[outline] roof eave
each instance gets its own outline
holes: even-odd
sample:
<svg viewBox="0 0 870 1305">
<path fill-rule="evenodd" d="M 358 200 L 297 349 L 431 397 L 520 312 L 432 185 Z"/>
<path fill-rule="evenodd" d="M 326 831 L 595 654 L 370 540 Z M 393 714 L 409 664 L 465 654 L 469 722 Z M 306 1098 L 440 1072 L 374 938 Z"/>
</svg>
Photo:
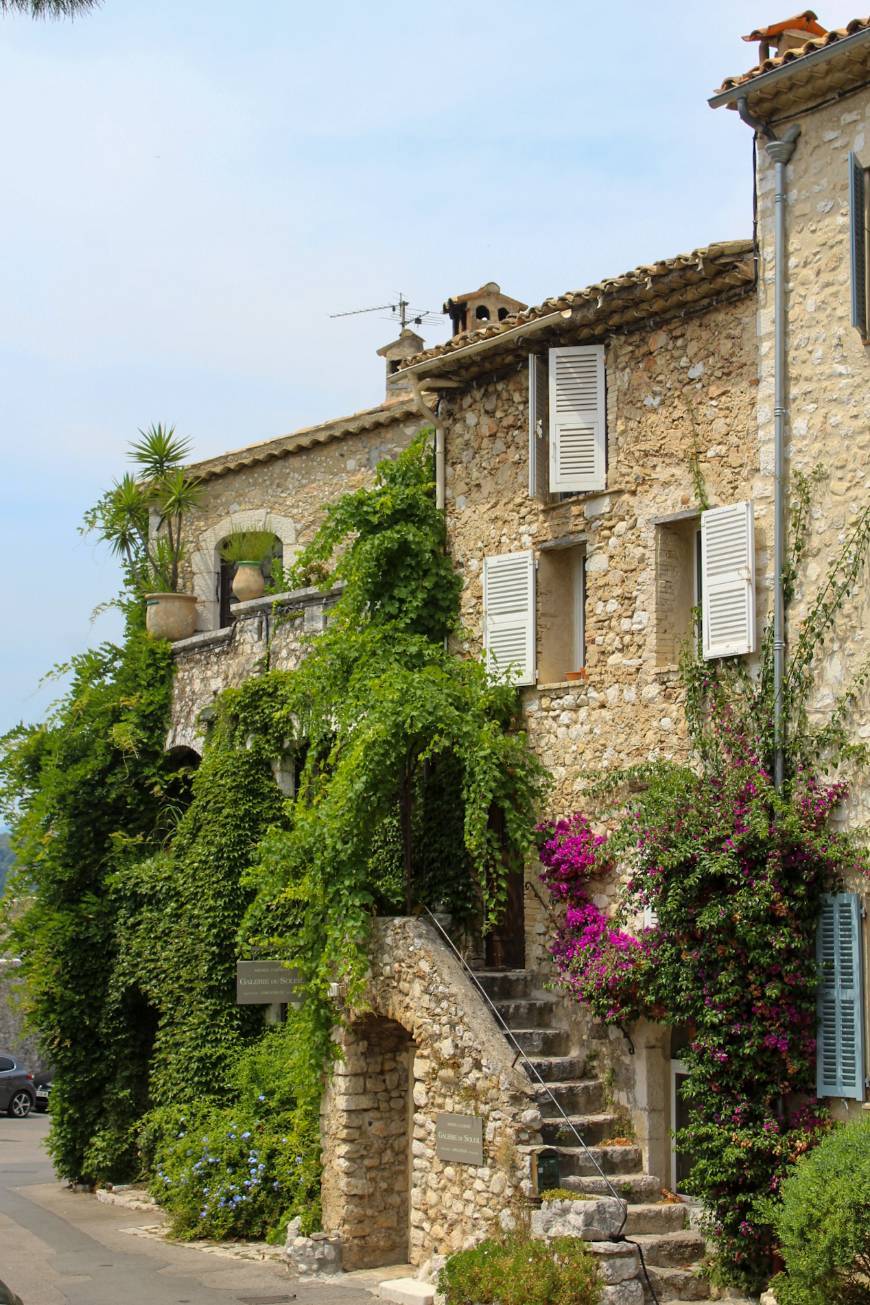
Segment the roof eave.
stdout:
<svg viewBox="0 0 870 1305">
<path fill-rule="evenodd" d="M 799 73 L 804 69 L 810 67 L 814 68 L 870 39 L 870 28 L 864 28 L 817 50 L 792 60 L 778 67 L 716 94 L 708 99 L 708 103 L 711 108 L 736 105 L 737 101 Z"/>
</svg>

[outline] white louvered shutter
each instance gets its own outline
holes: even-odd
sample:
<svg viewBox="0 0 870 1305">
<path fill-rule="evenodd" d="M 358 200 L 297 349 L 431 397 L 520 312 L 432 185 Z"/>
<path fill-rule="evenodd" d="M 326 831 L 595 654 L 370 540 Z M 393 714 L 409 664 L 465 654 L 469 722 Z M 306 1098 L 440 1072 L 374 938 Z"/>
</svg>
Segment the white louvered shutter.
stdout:
<svg viewBox="0 0 870 1305">
<path fill-rule="evenodd" d="M 867 262 L 868 240 L 866 196 L 866 176 L 864 167 L 854 153 L 849 154 L 850 234 L 851 258 L 851 323 L 866 339 L 868 332 L 868 307 Z"/>
<path fill-rule="evenodd" d="M 824 897 L 817 932 L 817 958 L 820 969 L 818 1000 L 817 1095 L 864 1100 L 863 1012 L 862 993 L 861 916 L 859 897 L 854 894 L 842 893 Z"/>
<path fill-rule="evenodd" d="M 703 656 L 707 659 L 745 654 L 755 650 L 754 519 L 752 502 L 741 502 L 730 506 L 708 510 L 701 514 L 701 565 Z"/>
<path fill-rule="evenodd" d="M 484 640 L 487 662 L 497 676 L 507 676 L 514 685 L 527 685 L 535 683 L 535 603 L 534 560 L 532 551 L 487 557 L 484 561 Z"/>
<path fill-rule="evenodd" d="M 538 355 L 529 354 L 529 497 L 547 500 L 549 491 L 548 463 L 549 459 L 549 397 L 546 359 Z"/>
<path fill-rule="evenodd" d="M 604 345 L 592 345 L 549 349 L 550 475 L 549 490 L 554 493 L 604 490 L 606 483 L 606 417 Z"/>
</svg>

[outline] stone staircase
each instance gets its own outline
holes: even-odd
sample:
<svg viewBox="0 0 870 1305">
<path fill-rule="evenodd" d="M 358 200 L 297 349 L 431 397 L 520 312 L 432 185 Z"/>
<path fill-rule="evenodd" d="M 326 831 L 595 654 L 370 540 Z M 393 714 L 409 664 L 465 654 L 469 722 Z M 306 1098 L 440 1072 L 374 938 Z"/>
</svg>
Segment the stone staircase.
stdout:
<svg viewBox="0 0 870 1305">
<path fill-rule="evenodd" d="M 542 1119 L 543 1146 L 554 1149 L 560 1157 L 560 1186 L 577 1192 L 612 1195 L 608 1182 L 629 1205 L 624 1234 L 640 1247 L 658 1302 L 710 1300 L 711 1288 L 697 1271 L 705 1250 L 704 1238 L 690 1227 L 688 1206 L 662 1199 L 662 1181 L 643 1170 L 639 1146 L 608 1144 L 620 1129 L 620 1118 L 607 1105 L 604 1083 L 586 1072 L 585 1059 L 571 1047 L 568 1033 L 560 1024 L 560 998 L 546 991 L 539 976 L 527 970 L 499 971 L 476 971 L 476 977 L 528 1059 L 518 1059 L 534 1083 Z M 752 1305 L 746 1298 L 730 1297 L 720 1305 Z M 585 1148 L 577 1141 L 573 1128 L 583 1137 Z M 534 1070 L 545 1083 L 538 1085 Z"/>
</svg>

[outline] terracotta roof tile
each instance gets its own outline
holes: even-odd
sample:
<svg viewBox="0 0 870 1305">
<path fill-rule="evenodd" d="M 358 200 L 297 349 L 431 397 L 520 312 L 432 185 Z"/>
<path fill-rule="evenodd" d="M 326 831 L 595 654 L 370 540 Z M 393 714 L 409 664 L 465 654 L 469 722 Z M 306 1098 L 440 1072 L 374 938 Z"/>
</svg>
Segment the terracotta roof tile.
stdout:
<svg viewBox="0 0 870 1305">
<path fill-rule="evenodd" d="M 745 73 L 732 77 L 726 78 L 714 94 L 717 95 L 748 83 L 765 74 L 785 66 L 799 61 L 820 50 L 870 27 L 870 17 L 853 19 L 845 27 L 829 30 L 823 35 L 813 37 L 800 47 L 789 50 L 778 56 L 767 58 Z M 752 33 L 752 40 L 763 33 Z"/>
<path fill-rule="evenodd" d="M 474 331 L 466 331 L 407 360 L 402 369 L 440 358 L 447 359 L 469 345 L 505 334 L 524 324 L 552 314 L 570 312 L 573 325 L 581 321 L 603 332 L 614 326 L 657 316 L 723 293 L 730 288 L 751 286 L 754 279 L 751 240 L 739 240 L 712 244 L 678 256 L 638 267 L 622 275 L 605 279 L 586 288 L 546 299 L 541 303 Z"/>
</svg>

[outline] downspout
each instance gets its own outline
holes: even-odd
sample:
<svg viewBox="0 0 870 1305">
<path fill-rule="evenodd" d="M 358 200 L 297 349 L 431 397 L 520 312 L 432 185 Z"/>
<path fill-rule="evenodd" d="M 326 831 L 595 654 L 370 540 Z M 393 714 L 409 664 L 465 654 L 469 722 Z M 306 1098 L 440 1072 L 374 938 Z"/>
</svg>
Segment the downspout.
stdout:
<svg viewBox="0 0 870 1305">
<path fill-rule="evenodd" d="M 433 425 L 435 436 L 435 468 L 436 508 L 443 510 L 445 506 L 445 451 L 443 427 L 439 423 L 436 413 L 428 406 L 423 398 L 421 388 L 414 372 L 410 371 L 406 373 L 411 383 L 414 400 L 422 416 Z"/>
<path fill-rule="evenodd" d="M 778 139 L 768 124 L 754 117 L 749 111 L 745 97 L 737 100 L 738 113 L 742 120 L 765 138 L 765 148 L 775 167 L 774 324 L 774 596 L 773 649 L 774 697 L 774 783 L 779 790 L 784 781 L 784 715 L 783 692 L 785 657 L 784 569 L 786 520 L 785 479 L 786 377 L 787 373 L 786 322 L 787 233 L 786 228 L 786 166 L 792 155 L 801 129 L 796 123 L 791 127 Z"/>
</svg>

